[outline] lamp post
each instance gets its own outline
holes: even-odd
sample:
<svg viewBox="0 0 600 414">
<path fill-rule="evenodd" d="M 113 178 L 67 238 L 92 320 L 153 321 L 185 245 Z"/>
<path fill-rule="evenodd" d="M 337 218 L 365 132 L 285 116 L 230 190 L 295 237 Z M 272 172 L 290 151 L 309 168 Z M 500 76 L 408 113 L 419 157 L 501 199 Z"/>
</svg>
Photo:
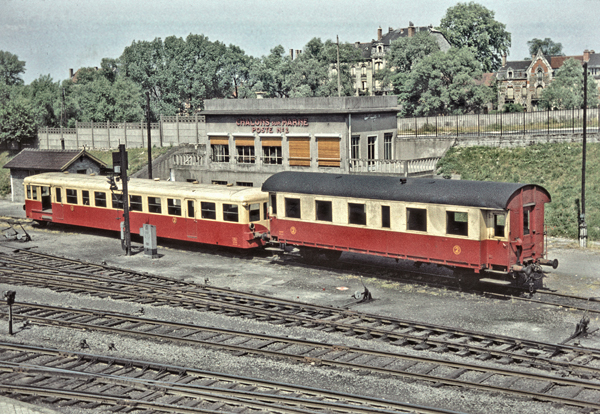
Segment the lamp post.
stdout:
<svg viewBox="0 0 600 414">
<path fill-rule="evenodd" d="M 586 156 L 587 112 L 587 62 L 584 62 L 583 67 L 584 72 L 583 101 L 583 133 L 582 142 L 583 140 L 582 149 L 582 173 L 581 196 L 581 214 L 579 218 L 579 241 L 580 247 L 587 247 L 587 225 L 585 219 L 585 189 L 586 167 Z"/>
</svg>

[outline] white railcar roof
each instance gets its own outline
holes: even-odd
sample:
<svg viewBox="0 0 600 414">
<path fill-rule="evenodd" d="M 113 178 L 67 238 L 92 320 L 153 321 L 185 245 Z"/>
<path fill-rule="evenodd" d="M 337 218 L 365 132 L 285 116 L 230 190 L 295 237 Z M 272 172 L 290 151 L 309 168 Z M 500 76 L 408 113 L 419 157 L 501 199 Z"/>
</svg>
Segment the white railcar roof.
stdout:
<svg viewBox="0 0 600 414">
<path fill-rule="evenodd" d="M 211 184 L 197 184 L 185 182 L 159 181 L 135 178 L 131 178 L 128 183 L 128 193 L 133 194 L 159 196 L 166 196 L 176 198 L 189 198 L 198 199 L 252 203 L 253 202 L 266 201 L 268 195 L 259 188 L 239 186 L 223 186 Z M 67 187 L 71 186 L 85 189 L 110 192 L 110 186 L 107 176 L 94 176 L 90 175 L 61 173 L 54 172 L 39 174 L 25 178 L 25 184 Z M 118 181 L 119 193 L 122 188 L 122 184 Z"/>
</svg>

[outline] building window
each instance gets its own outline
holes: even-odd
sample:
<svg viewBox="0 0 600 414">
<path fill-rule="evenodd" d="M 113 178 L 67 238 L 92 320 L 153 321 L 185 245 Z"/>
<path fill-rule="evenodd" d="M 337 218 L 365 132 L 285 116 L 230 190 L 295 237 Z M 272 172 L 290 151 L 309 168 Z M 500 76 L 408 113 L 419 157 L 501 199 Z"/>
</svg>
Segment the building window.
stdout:
<svg viewBox="0 0 600 414">
<path fill-rule="evenodd" d="M 363 91 L 367 89 L 367 83 L 366 81 L 362 81 L 362 89 Z"/>
<path fill-rule="evenodd" d="M 348 203 L 348 220 L 349 224 L 365 225 L 367 224 L 366 215 L 366 211 L 365 204 Z"/>
<path fill-rule="evenodd" d="M 319 137 L 317 138 L 318 160 L 318 165 L 321 167 L 340 167 L 341 160 L 340 155 L 340 138 Z"/>
<path fill-rule="evenodd" d="M 229 183 L 226 181 L 217 180 L 213 180 L 212 179 L 211 184 L 216 185 L 226 185 Z"/>
<path fill-rule="evenodd" d="M 390 206 L 382 206 L 381 212 L 382 214 L 382 227 L 385 228 L 389 228 L 391 227 L 390 214 Z"/>
<path fill-rule="evenodd" d="M 369 165 L 370 164 L 374 163 L 372 161 L 376 159 L 376 155 L 377 149 L 376 144 L 377 140 L 377 136 L 369 136 L 368 139 L 368 152 L 367 157 L 369 161 Z"/>
<path fill-rule="evenodd" d="M 96 207 L 107 207 L 106 193 L 102 192 L 94 192 L 94 196 L 95 204 Z"/>
<path fill-rule="evenodd" d="M 82 204 L 85 206 L 89 206 L 90 204 L 90 200 L 89 191 L 87 190 L 82 190 Z"/>
<path fill-rule="evenodd" d="M 310 166 L 311 162 L 310 149 L 310 137 L 288 137 L 289 153 L 289 166 Z"/>
<path fill-rule="evenodd" d="M 514 90 L 512 86 L 508 86 L 506 92 L 507 99 L 514 99 Z"/>
<path fill-rule="evenodd" d="M 251 182 L 236 182 L 236 186 L 251 187 L 253 187 L 253 183 Z"/>
<path fill-rule="evenodd" d="M 132 211 L 143 211 L 142 196 L 140 195 L 130 195 L 130 204 L 129 209 Z"/>
<path fill-rule="evenodd" d="M 291 218 L 301 218 L 301 212 L 300 199 L 292 198 L 285 198 L 285 203 L 286 217 Z"/>
<path fill-rule="evenodd" d="M 66 202 L 70 204 L 77 204 L 77 190 L 75 189 L 67 189 L 66 192 Z M 36 198 L 38 197 L 34 195 Z"/>
<path fill-rule="evenodd" d="M 251 204 L 249 210 L 249 221 L 251 222 L 255 222 L 260 221 L 260 203 L 254 203 L 256 204 Z"/>
<path fill-rule="evenodd" d="M 170 199 L 168 197 L 167 201 L 168 213 L 170 215 L 178 216 L 181 216 L 181 200 L 179 199 Z"/>
<path fill-rule="evenodd" d="M 216 218 L 216 204 L 212 202 L 201 202 L 201 217 L 204 219 L 208 219 L 215 220 Z"/>
<path fill-rule="evenodd" d="M 212 160 L 215 162 L 229 162 L 229 149 L 228 145 L 222 145 L 218 144 L 220 145 L 211 145 L 212 153 Z"/>
<path fill-rule="evenodd" d="M 391 133 L 388 133 L 384 134 L 384 159 L 386 160 L 390 160 L 393 158 L 392 155 L 392 148 L 393 142 L 392 140 L 393 136 Z"/>
<path fill-rule="evenodd" d="M 457 212 L 447 211 L 447 229 L 446 234 L 468 236 L 468 213 L 464 212 Z"/>
<path fill-rule="evenodd" d="M 224 221 L 233 222 L 237 222 L 239 221 L 239 217 L 238 206 L 234 204 L 223 204 L 223 219 Z"/>
<path fill-rule="evenodd" d="M 149 197 L 147 198 L 148 202 L 148 211 L 151 213 L 155 213 L 160 214 L 162 213 L 161 202 L 161 198 L 159 197 Z"/>
<path fill-rule="evenodd" d="M 282 151 L 281 147 L 267 146 L 263 146 L 263 164 L 282 164 Z"/>
<path fill-rule="evenodd" d="M 427 232 L 427 210 L 425 209 L 411 208 L 407 208 L 406 212 L 407 216 L 407 230 L 416 231 L 420 231 Z"/>
<path fill-rule="evenodd" d="M 315 201 L 316 213 L 316 220 L 321 221 L 325 221 L 332 222 L 332 201 L 320 201 Z"/>
<path fill-rule="evenodd" d="M 354 159 L 359 159 L 360 157 L 360 136 L 352 136 L 351 139 L 351 158 Z"/>
<path fill-rule="evenodd" d="M 240 163 L 255 163 L 255 151 L 254 146 L 238 146 L 240 145 L 236 146 L 237 154 L 237 162 Z"/>
</svg>

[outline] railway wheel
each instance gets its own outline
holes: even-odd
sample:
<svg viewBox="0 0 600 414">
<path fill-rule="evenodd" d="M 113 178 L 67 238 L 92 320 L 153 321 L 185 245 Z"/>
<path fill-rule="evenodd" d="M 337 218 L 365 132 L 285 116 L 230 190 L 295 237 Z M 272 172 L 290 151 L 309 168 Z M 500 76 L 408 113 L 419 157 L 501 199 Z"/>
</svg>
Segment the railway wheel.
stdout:
<svg viewBox="0 0 600 414">
<path fill-rule="evenodd" d="M 336 250 L 324 250 L 323 253 L 325 257 L 328 261 L 337 261 L 340 257 L 342 253 L 343 252 Z"/>
<path fill-rule="evenodd" d="M 459 290 L 463 291 L 467 291 L 472 290 L 478 287 L 480 282 L 479 275 L 475 274 L 473 271 L 461 269 L 454 269 L 454 274 Z"/>
</svg>

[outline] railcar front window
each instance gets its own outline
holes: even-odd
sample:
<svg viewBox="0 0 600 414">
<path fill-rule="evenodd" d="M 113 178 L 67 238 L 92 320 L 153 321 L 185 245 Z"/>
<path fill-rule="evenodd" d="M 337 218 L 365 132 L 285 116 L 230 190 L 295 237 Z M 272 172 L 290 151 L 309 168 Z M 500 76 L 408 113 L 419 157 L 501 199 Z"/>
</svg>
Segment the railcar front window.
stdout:
<svg viewBox="0 0 600 414">
<path fill-rule="evenodd" d="M 382 215 L 382 227 L 385 228 L 389 228 L 391 227 L 390 216 L 390 206 L 382 206 L 382 211 L 381 209 Z"/>
<path fill-rule="evenodd" d="M 143 211 L 142 199 L 142 195 L 130 195 L 130 205 L 129 209 L 132 211 Z"/>
<path fill-rule="evenodd" d="M 27 194 L 26 198 L 28 199 L 32 199 L 32 191 L 31 187 L 33 186 L 27 185 L 26 188 Z"/>
<path fill-rule="evenodd" d="M 291 218 L 301 218 L 301 212 L 300 199 L 292 198 L 285 198 L 286 217 Z"/>
<path fill-rule="evenodd" d="M 102 192 L 94 192 L 95 206 L 98 207 L 106 207 L 107 205 L 106 197 L 106 193 Z"/>
<path fill-rule="evenodd" d="M 201 217 L 204 219 L 208 219 L 215 220 L 216 218 L 216 204 L 211 202 L 201 202 Z"/>
<path fill-rule="evenodd" d="M 38 186 L 32 186 L 32 198 L 33 200 L 37 200 Z"/>
<path fill-rule="evenodd" d="M 159 197 L 148 197 L 148 211 L 151 213 L 155 213 L 160 214 L 162 213 L 161 202 L 161 198 Z"/>
<path fill-rule="evenodd" d="M 529 235 L 530 233 L 531 214 L 532 208 L 529 207 L 523 210 L 523 235 Z"/>
<path fill-rule="evenodd" d="M 238 206 L 234 204 L 223 204 L 223 219 L 224 221 L 233 222 L 237 222 L 239 221 L 239 217 Z"/>
<path fill-rule="evenodd" d="M 348 208 L 349 216 L 348 220 L 349 224 L 367 225 L 366 215 L 365 205 L 363 204 L 348 203 Z"/>
<path fill-rule="evenodd" d="M 121 194 L 114 194 L 113 192 L 112 197 L 112 207 L 116 209 L 124 209 L 124 207 L 123 198 Z"/>
<path fill-rule="evenodd" d="M 252 204 L 250 205 L 249 214 L 249 221 L 252 222 L 260 221 L 260 203 L 255 203 L 257 204 Z"/>
<path fill-rule="evenodd" d="M 315 201 L 316 213 L 316 220 L 321 221 L 325 221 L 332 222 L 332 201 L 320 201 Z"/>
<path fill-rule="evenodd" d="M 407 230 L 416 231 L 420 231 L 427 232 L 427 210 L 425 209 L 411 208 L 407 208 Z"/>
<path fill-rule="evenodd" d="M 83 205 L 88 206 L 90 205 L 90 200 L 89 191 L 85 190 L 82 190 L 82 201 Z"/>
<path fill-rule="evenodd" d="M 75 189 L 66 189 L 66 202 L 70 204 L 77 204 L 77 190 Z"/>
<path fill-rule="evenodd" d="M 447 211 L 447 229 L 446 234 L 468 236 L 468 213 L 464 212 L 457 212 Z"/>
<path fill-rule="evenodd" d="M 62 203 L 62 195 L 61 188 L 55 188 L 55 194 L 56 202 L 58 203 Z"/>
<path fill-rule="evenodd" d="M 181 216 L 181 200 L 179 199 L 167 199 L 168 210 L 168 214 L 170 215 Z"/>
<path fill-rule="evenodd" d="M 494 236 L 497 237 L 504 237 L 505 235 L 505 226 L 506 216 L 503 214 L 494 214 Z"/>
<path fill-rule="evenodd" d="M 277 199 L 276 194 L 270 194 L 270 202 L 272 213 L 273 215 L 277 215 Z"/>
</svg>

